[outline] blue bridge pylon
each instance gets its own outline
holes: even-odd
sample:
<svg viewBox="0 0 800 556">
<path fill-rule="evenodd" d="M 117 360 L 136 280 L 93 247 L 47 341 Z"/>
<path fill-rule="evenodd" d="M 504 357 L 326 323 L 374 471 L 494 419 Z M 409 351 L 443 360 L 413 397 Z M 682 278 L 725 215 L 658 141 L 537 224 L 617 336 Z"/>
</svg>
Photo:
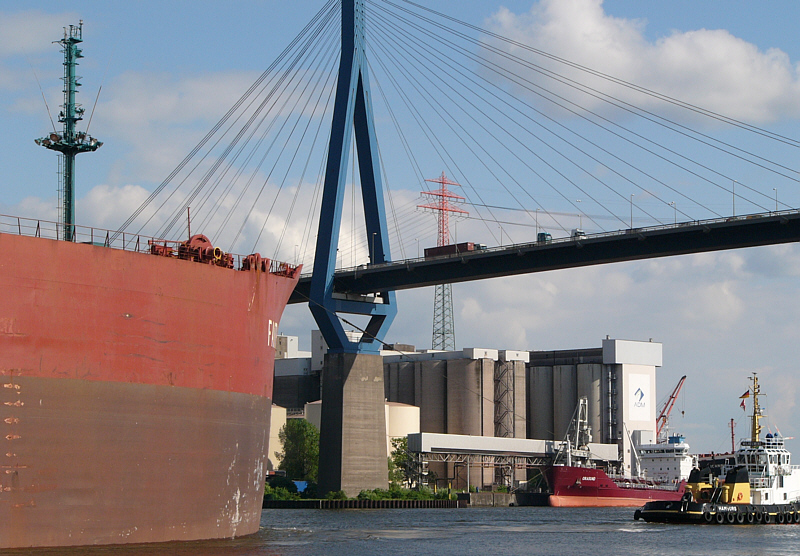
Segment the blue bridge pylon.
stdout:
<svg viewBox="0 0 800 556">
<path fill-rule="evenodd" d="M 397 310 L 394 291 L 383 291 L 374 296 L 362 296 L 358 299 L 336 295 L 334 291 L 334 277 L 349 156 L 352 148 L 351 139 L 354 131 L 369 249 L 370 264 L 378 264 L 390 260 L 389 245 L 379 158 L 374 125 L 364 40 L 364 0 L 342 0 L 342 46 L 327 162 L 313 273 L 310 286 L 310 309 L 328 345 L 329 353 L 377 353 Z M 371 316 L 360 341 L 354 342 L 347 338 L 337 313 L 344 313 Z"/>
</svg>

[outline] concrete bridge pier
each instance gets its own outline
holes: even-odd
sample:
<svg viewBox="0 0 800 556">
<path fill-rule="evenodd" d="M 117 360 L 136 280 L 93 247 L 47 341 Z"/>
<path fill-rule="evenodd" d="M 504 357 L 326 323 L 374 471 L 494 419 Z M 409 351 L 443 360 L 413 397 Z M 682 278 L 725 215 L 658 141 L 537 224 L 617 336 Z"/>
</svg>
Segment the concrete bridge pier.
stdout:
<svg viewBox="0 0 800 556">
<path fill-rule="evenodd" d="M 355 497 L 363 489 L 388 488 L 388 474 L 386 444 L 385 404 L 383 360 L 379 354 L 334 353 L 326 355 L 322 372 L 322 406 L 320 439 L 319 486 L 321 496 L 328 492 L 342 490 L 350 497 Z"/>
</svg>

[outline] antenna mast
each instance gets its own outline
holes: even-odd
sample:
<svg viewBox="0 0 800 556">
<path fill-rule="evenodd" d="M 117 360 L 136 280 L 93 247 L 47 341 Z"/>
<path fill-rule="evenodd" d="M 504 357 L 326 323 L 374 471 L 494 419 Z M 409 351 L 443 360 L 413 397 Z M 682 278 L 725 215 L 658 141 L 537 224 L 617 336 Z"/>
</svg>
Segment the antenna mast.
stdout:
<svg viewBox="0 0 800 556">
<path fill-rule="evenodd" d="M 758 397 L 760 393 L 760 387 L 757 379 L 757 375 L 754 371 L 751 379 L 753 383 L 752 389 L 753 401 L 753 410 L 751 432 L 751 440 L 756 446 L 760 439 L 760 433 L 762 428 L 759 421 L 761 417 L 763 417 L 761 408 L 759 404 Z"/>
<path fill-rule="evenodd" d="M 64 29 L 64 38 L 56 42 L 61 45 L 64 56 L 64 101 L 59 117 L 59 122 L 64 124 L 62 134 L 54 132 L 45 137 L 34 140 L 39 145 L 58 152 L 63 156 L 63 165 L 61 169 L 59 194 L 60 222 L 63 227 L 63 240 L 74 241 L 75 209 L 74 205 L 75 165 L 75 156 L 80 153 L 96 151 L 103 143 L 83 132 L 75 132 L 76 121 L 81 120 L 85 110 L 75 100 L 79 84 L 76 72 L 77 60 L 82 57 L 82 50 L 77 47 L 82 41 L 82 19 L 78 26 L 72 25 Z"/>
</svg>

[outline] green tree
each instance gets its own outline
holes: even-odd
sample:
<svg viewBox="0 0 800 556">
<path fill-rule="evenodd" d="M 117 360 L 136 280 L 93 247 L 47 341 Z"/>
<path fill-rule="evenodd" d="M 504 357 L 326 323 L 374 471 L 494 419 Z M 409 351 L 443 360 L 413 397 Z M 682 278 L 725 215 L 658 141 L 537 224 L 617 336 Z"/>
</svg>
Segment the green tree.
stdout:
<svg viewBox="0 0 800 556">
<path fill-rule="evenodd" d="M 331 491 L 326 494 L 325 499 L 330 500 L 347 500 L 348 498 L 345 492 L 341 490 L 337 491 Z"/>
<path fill-rule="evenodd" d="M 408 441 L 407 437 L 400 437 L 391 439 L 392 449 L 391 454 L 388 460 L 389 481 L 391 485 L 397 487 L 406 486 L 410 486 L 411 480 L 410 481 L 411 458 L 408 452 Z"/>
<path fill-rule="evenodd" d="M 265 487 L 264 500 L 296 500 L 301 497 L 296 492 L 296 486 L 294 492 L 284 487 L 273 487 L 266 483 Z"/>
<path fill-rule="evenodd" d="M 289 419 L 279 432 L 279 437 L 284 450 L 276 454 L 280 462 L 280 468 L 286 471 L 288 477 L 297 480 L 317 481 L 319 452 L 319 432 L 314 425 L 304 419 Z"/>
</svg>

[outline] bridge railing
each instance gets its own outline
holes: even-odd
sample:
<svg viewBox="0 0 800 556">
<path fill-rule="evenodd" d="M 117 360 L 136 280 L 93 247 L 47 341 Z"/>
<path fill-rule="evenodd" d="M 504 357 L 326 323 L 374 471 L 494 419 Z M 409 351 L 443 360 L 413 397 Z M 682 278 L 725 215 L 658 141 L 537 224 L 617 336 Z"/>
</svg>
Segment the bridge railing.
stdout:
<svg viewBox="0 0 800 556">
<path fill-rule="evenodd" d="M 77 225 L 72 225 L 72 242 L 142 253 L 151 253 L 151 245 L 172 246 L 177 253 L 177 246 L 180 242 L 138 234 Z M 70 233 L 69 227 L 65 227 L 63 223 L 0 214 L 0 233 L 26 236 L 57 240 L 64 240 L 66 234 Z M 294 271 L 295 266 L 271 259 L 269 271 L 274 274 L 286 274 Z M 235 263 L 235 268 L 241 268 L 243 259 L 247 256 L 231 253 Z"/>
<path fill-rule="evenodd" d="M 445 260 L 451 258 L 461 258 L 475 256 L 480 254 L 503 251 L 513 248 L 527 248 L 548 245 L 579 242 L 591 239 L 623 236 L 631 234 L 683 228 L 690 226 L 699 226 L 746 220 L 751 220 L 784 215 L 795 215 L 800 213 L 800 209 L 791 209 L 780 211 L 774 211 L 701 220 L 678 222 L 653 226 L 630 228 L 584 235 L 577 238 L 568 236 L 551 239 L 547 241 L 535 241 L 510 245 L 491 247 L 482 249 L 432 257 L 421 257 L 411 258 L 370 265 L 364 264 L 351 267 L 343 267 L 337 270 L 345 272 L 357 272 L 363 269 L 387 267 L 434 260 Z M 303 274 L 308 277 L 311 274 Z"/>
</svg>

